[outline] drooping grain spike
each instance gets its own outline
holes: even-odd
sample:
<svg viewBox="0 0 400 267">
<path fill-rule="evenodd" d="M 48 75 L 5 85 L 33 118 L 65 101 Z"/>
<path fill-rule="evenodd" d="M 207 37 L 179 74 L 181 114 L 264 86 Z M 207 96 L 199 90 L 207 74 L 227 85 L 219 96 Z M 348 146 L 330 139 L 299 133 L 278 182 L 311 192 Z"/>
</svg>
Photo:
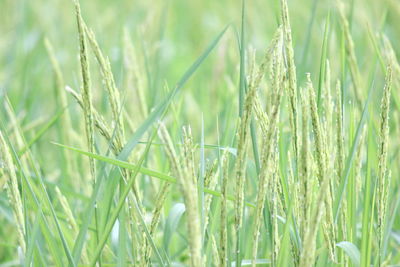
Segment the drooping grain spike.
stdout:
<svg viewBox="0 0 400 267">
<path fill-rule="evenodd" d="M 272 222 L 272 250 L 271 254 L 272 264 L 273 267 L 278 267 L 277 264 L 280 247 L 279 227 L 278 218 L 278 208 L 279 198 L 278 193 L 279 177 L 278 162 L 277 164 L 278 158 L 278 151 L 273 152 L 273 172 L 271 175 L 272 180 L 271 181 L 272 185 L 270 202 L 270 206 Z"/>
<path fill-rule="evenodd" d="M 117 137 L 123 142 L 125 142 L 124 132 L 123 117 L 121 113 L 121 107 L 119 90 L 116 86 L 111 68 L 110 62 L 108 58 L 103 56 L 103 54 L 97 42 L 94 34 L 92 30 L 88 29 L 88 27 L 84 24 L 84 30 L 93 51 L 99 64 L 102 76 L 104 80 L 108 94 L 111 108 L 114 121 L 116 122 L 117 131 Z"/>
<path fill-rule="evenodd" d="M 18 180 L 15 169 L 11 153 L 7 143 L 4 138 L 3 134 L 0 130 L 0 152 L 1 162 L 2 166 L 0 166 L 0 177 L 6 176 L 7 194 L 8 194 L 9 202 L 12 208 L 16 224 L 17 231 L 19 244 L 24 254 L 26 252 L 25 233 L 25 221 L 23 211 L 22 201 L 20 192 L 18 188 Z"/>
<path fill-rule="evenodd" d="M 229 155 L 227 155 L 223 163 L 222 173 L 221 196 L 221 208 L 220 223 L 221 221 L 220 230 L 220 249 L 219 253 L 220 257 L 220 262 L 218 266 L 223 267 L 227 266 L 228 241 L 227 222 L 227 189 L 228 185 L 229 165 Z"/>
<path fill-rule="evenodd" d="M 379 264 L 381 264 L 383 260 L 384 255 L 383 254 L 382 247 L 384 235 L 384 227 L 386 216 L 386 206 L 388 190 L 387 165 L 388 144 L 389 140 L 389 121 L 390 99 L 391 95 L 392 73 L 392 65 L 388 65 L 386 72 L 386 77 L 381 104 L 380 122 L 379 143 L 379 157 L 377 185 L 377 208 L 378 218 L 377 222 L 378 238 L 378 249 Z"/>
<path fill-rule="evenodd" d="M 118 155 L 121 149 L 122 145 L 119 140 L 112 138 L 112 130 L 108 125 L 103 117 L 99 114 L 97 110 L 93 107 L 93 115 L 94 125 L 98 130 L 101 135 L 105 138 L 107 142 L 111 142 L 111 146 L 115 155 Z M 68 91 L 73 97 L 82 109 L 83 111 L 84 109 L 84 105 L 81 94 L 80 94 L 68 86 L 66 86 L 66 91 Z"/>
<path fill-rule="evenodd" d="M 161 141 L 165 144 L 165 148 L 167 155 L 169 161 L 173 172 L 177 176 L 183 176 L 182 172 L 178 157 L 176 152 L 170 135 L 163 122 L 159 122 L 159 130 L 158 134 Z M 161 212 L 170 188 L 172 183 L 164 182 L 162 186 L 158 194 L 157 194 L 155 206 L 153 210 L 153 216 L 151 221 L 150 230 L 150 234 L 154 235 L 156 229 L 159 223 Z M 151 248 L 149 243 L 146 238 L 145 247 L 146 245 L 145 254 L 145 260 L 147 264 L 151 264 L 150 260 L 151 254 Z"/>
<path fill-rule="evenodd" d="M 356 167 L 354 168 L 355 172 L 354 175 L 355 179 L 355 183 L 356 187 L 355 190 L 356 198 L 355 196 L 356 201 L 360 199 L 360 196 L 362 188 L 362 162 L 364 143 L 366 138 L 367 128 L 368 127 L 364 126 L 360 139 L 360 142 L 357 151 L 354 166 Z"/>
<path fill-rule="evenodd" d="M 182 165 L 182 175 L 178 177 L 179 184 L 184 197 L 187 215 L 188 238 L 190 253 L 190 266 L 195 267 L 199 267 L 203 266 L 202 247 L 202 233 L 200 225 L 199 207 L 198 198 L 197 181 L 194 168 L 193 147 L 193 141 L 190 127 L 183 127 L 183 151 L 181 159 Z"/>
<path fill-rule="evenodd" d="M 300 163 L 300 195 L 300 206 L 303 207 L 299 217 L 300 233 L 304 243 L 305 228 L 306 229 L 310 219 L 311 205 L 311 198 L 312 190 L 310 180 L 310 172 L 312 167 L 310 163 L 310 159 L 309 130 L 309 113 L 308 100 L 306 95 L 303 90 L 301 94 L 302 118 L 302 142 L 301 153 L 302 155 Z"/>
<path fill-rule="evenodd" d="M 324 228 L 324 234 L 329 250 L 331 259 L 335 262 L 335 232 L 333 223 L 332 204 L 332 195 L 330 177 L 326 172 L 326 147 L 324 144 L 324 136 L 322 132 L 317 108 L 315 92 L 309 74 L 307 74 L 307 90 L 309 93 L 309 100 L 311 119 L 314 135 L 316 147 L 316 155 L 318 179 L 320 186 L 318 198 L 317 200 L 320 204 L 314 207 L 314 211 L 309 225 L 306 230 L 303 249 L 300 258 L 300 266 L 311 266 L 315 258 L 315 240 L 324 208 L 326 212 Z"/>
<path fill-rule="evenodd" d="M 88 53 L 86 45 L 86 36 L 84 28 L 84 23 L 81 15 L 81 11 L 79 3 L 77 0 L 74 1 L 75 5 L 76 15 L 79 36 L 80 58 L 82 81 L 82 101 L 84 109 L 85 124 L 87 144 L 89 152 L 93 153 L 95 144 L 94 137 L 94 128 L 93 109 L 92 100 L 91 83 L 89 69 L 89 64 Z M 95 181 L 96 177 L 96 171 L 95 162 L 93 158 L 89 158 L 90 169 L 93 181 Z"/>
<path fill-rule="evenodd" d="M 299 157 L 298 152 L 298 146 L 299 140 L 298 127 L 297 116 L 298 118 L 297 105 L 297 85 L 296 68 L 294 60 L 294 55 L 292 38 L 288 6 L 286 0 L 281 0 L 281 17 L 283 25 L 284 40 L 286 56 L 286 61 L 288 72 L 287 71 L 288 79 L 288 91 L 289 99 L 290 115 L 290 119 L 292 130 L 292 137 L 295 156 L 297 162 Z"/>
<path fill-rule="evenodd" d="M 220 169 L 216 167 L 218 167 L 218 160 L 216 159 L 211 165 L 208 169 L 204 178 L 204 187 L 212 190 L 216 190 L 215 189 L 217 185 Z M 207 229 L 210 219 L 214 217 L 210 215 L 210 211 L 211 203 L 214 195 L 208 194 L 205 196 L 204 205 L 204 219 L 205 217 L 204 226 L 204 230 L 203 232 Z M 227 156 L 227 152 L 225 150 L 221 157 L 222 162 L 224 162 L 224 158 Z"/>
<path fill-rule="evenodd" d="M 361 77 L 355 53 L 355 46 L 350 32 L 350 28 L 349 23 L 345 15 L 344 7 L 342 1 L 338 0 L 337 3 L 338 8 L 345 39 L 347 59 L 349 64 L 350 72 L 354 88 L 355 97 L 357 102 L 359 106 L 361 106 L 362 100 L 362 91 L 361 93 L 362 86 L 361 81 Z"/>
<path fill-rule="evenodd" d="M 236 186 L 235 213 L 235 227 L 237 235 L 236 254 L 237 259 L 240 254 L 240 248 L 239 244 L 240 230 L 242 226 L 244 203 L 244 194 L 246 175 L 246 170 L 248 139 L 251 117 L 253 108 L 253 104 L 256 92 L 256 87 L 253 82 L 250 82 L 250 86 L 249 86 L 245 101 L 244 111 L 240 119 L 240 123 L 238 129 L 238 141 L 237 156 L 235 168 L 236 175 Z"/>
<path fill-rule="evenodd" d="M 271 154 L 276 132 L 277 132 L 276 126 L 279 120 L 279 110 L 281 99 L 283 92 L 283 84 L 282 80 L 283 78 L 282 71 L 283 65 L 280 46 L 278 46 L 276 50 L 277 50 L 276 57 L 278 60 L 276 71 L 277 80 L 280 81 L 276 90 L 278 90 L 276 102 L 274 104 L 271 111 L 270 118 L 271 122 L 269 126 L 268 123 L 269 122 L 261 121 L 261 125 L 266 124 L 264 125 L 268 125 L 267 131 L 266 132 L 262 132 L 263 138 L 262 163 L 259 178 L 259 185 L 257 194 L 255 220 L 255 225 L 253 233 L 253 246 L 252 265 L 255 266 L 255 262 L 257 255 L 259 234 L 261 223 L 262 211 L 263 211 L 265 202 L 267 185 L 267 176 L 272 174 L 269 168 Z M 260 115 L 263 119 L 266 115 Z"/>
</svg>

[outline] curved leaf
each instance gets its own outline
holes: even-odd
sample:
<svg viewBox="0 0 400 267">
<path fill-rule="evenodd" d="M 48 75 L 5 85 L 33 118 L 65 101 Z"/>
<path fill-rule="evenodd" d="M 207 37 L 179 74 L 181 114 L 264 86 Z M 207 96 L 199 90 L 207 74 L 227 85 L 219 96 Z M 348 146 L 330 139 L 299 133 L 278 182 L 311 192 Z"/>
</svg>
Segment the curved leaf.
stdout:
<svg viewBox="0 0 400 267">
<path fill-rule="evenodd" d="M 358 248 L 352 243 L 348 241 L 343 241 L 338 243 L 337 242 L 336 246 L 342 248 L 344 252 L 348 255 L 355 267 L 356 266 L 360 266 L 360 252 Z"/>
<path fill-rule="evenodd" d="M 185 211 L 185 205 L 182 203 L 176 203 L 172 208 L 170 212 L 166 221 L 164 232 L 163 245 L 165 250 L 168 251 L 168 247 L 173 234 L 176 230 L 178 226 L 180 220 L 182 216 Z"/>
</svg>

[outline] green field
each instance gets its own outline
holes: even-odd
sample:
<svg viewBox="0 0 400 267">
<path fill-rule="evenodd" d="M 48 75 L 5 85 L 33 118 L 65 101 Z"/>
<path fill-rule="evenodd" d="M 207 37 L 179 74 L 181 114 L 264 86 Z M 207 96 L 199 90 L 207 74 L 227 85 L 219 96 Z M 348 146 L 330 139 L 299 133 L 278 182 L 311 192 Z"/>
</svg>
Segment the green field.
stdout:
<svg viewBox="0 0 400 267">
<path fill-rule="evenodd" d="M 396 0 L 268 0 L 138 0 L 132 1 L 0 0 L 0 267 L 21 266 L 195 266 L 271 266 L 275 267 L 346 266 L 400 266 L 400 65 L 397 59 L 400 48 L 400 2 Z"/>
</svg>

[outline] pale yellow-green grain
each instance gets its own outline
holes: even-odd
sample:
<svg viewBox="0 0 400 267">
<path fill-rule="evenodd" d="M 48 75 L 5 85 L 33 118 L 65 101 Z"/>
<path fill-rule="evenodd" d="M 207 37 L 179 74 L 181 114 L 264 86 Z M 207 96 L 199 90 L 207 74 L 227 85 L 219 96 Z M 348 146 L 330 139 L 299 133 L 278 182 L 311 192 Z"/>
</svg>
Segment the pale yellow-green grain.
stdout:
<svg viewBox="0 0 400 267">
<path fill-rule="evenodd" d="M 297 85 L 296 68 L 294 60 L 294 55 L 292 38 L 288 6 L 286 0 L 281 0 L 281 17 L 283 25 L 284 40 L 286 56 L 287 60 L 286 60 L 288 80 L 288 90 L 290 113 L 290 121 L 292 129 L 292 137 L 295 156 L 297 161 L 299 157 L 298 152 L 298 146 L 299 140 L 298 127 L 297 116 L 298 118 L 297 105 Z"/>
<path fill-rule="evenodd" d="M 331 259 L 335 262 L 335 246 L 336 237 L 335 230 L 335 226 L 333 220 L 332 205 L 332 196 L 331 175 L 327 171 L 327 154 L 326 135 L 323 133 L 318 112 L 315 93 L 314 88 L 311 81 L 310 74 L 307 74 L 307 89 L 310 95 L 309 99 L 310 101 L 310 109 L 311 119 L 315 140 L 316 156 L 318 175 L 318 180 L 321 185 L 323 180 L 328 180 L 328 188 L 327 195 L 325 199 L 325 209 L 324 234 L 329 250 Z"/>
<path fill-rule="evenodd" d="M 23 209 L 21 196 L 20 192 L 18 188 L 18 180 L 15 169 L 11 153 L 8 145 L 4 138 L 3 134 L 0 130 L 0 175 L 1 177 L 5 176 L 6 181 L 7 191 L 9 202 L 12 208 L 15 220 L 18 235 L 19 244 L 24 254 L 26 250 L 25 235 L 25 222 Z"/>
<path fill-rule="evenodd" d="M 199 207 L 198 200 L 197 180 L 194 167 L 194 152 L 193 141 L 190 127 L 183 127 L 183 150 L 181 158 L 182 165 L 182 175 L 178 177 L 179 184 L 184 197 L 185 206 L 186 206 L 187 219 L 188 239 L 190 254 L 190 266 L 195 267 L 199 267 L 203 266 L 202 245 L 202 233 L 200 225 Z"/>
<path fill-rule="evenodd" d="M 339 0 L 337 2 L 338 11 L 339 11 L 340 22 L 342 25 L 342 29 L 344 33 L 345 42 L 346 46 L 345 45 L 346 50 L 347 58 L 349 65 L 350 72 L 353 84 L 355 96 L 358 104 L 361 105 L 362 101 L 362 94 L 361 90 L 362 88 L 361 77 L 355 53 L 355 49 L 354 42 L 351 35 L 349 23 L 346 17 L 344 8 L 344 4 Z"/>
<path fill-rule="evenodd" d="M 108 93 L 111 108 L 114 122 L 115 122 L 115 127 L 117 127 L 117 138 L 124 142 L 124 131 L 123 118 L 121 109 L 120 96 L 118 88 L 116 86 L 109 59 L 103 56 L 102 52 L 97 42 L 94 34 L 92 30 L 88 29 L 87 25 L 84 25 L 85 32 L 89 42 L 99 64 L 104 83 Z"/>
<path fill-rule="evenodd" d="M 379 162 L 378 167 L 377 192 L 377 211 L 378 215 L 377 220 L 378 242 L 378 249 L 379 263 L 383 262 L 382 255 L 382 246 L 384 235 L 384 226 L 386 215 L 388 188 L 389 182 L 388 184 L 387 164 L 389 136 L 389 118 L 390 102 L 392 79 L 392 66 L 388 65 L 386 72 L 386 77 L 381 104 L 380 122 L 379 141 L 379 149 L 378 158 Z"/>
<path fill-rule="evenodd" d="M 227 189 L 228 185 L 229 167 L 229 154 L 224 158 L 222 172 L 221 197 L 221 203 L 220 226 L 220 248 L 219 252 L 220 260 L 218 266 L 223 267 L 227 266 L 227 249 L 228 249 L 227 245 L 228 241 L 227 222 Z"/>
<path fill-rule="evenodd" d="M 272 174 L 269 167 L 272 150 L 276 132 L 277 132 L 276 126 L 279 121 L 279 110 L 283 88 L 283 83 L 282 81 L 283 77 L 282 72 L 283 64 L 280 46 L 275 49 L 279 52 L 274 54 L 278 60 L 277 63 L 276 74 L 275 72 L 278 87 L 274 90 L 278 90 L 276 102 L 274 104 L 271 110 L 270 119 L 270 124 L 264 119 L 267 115 L 262 111 L 259 110 L 260 123 L 266 125 L 263 127 L 268 127 L 266 131 L 262 131 L 263 141 L 262 157 L 261 161 L 262 163 L 259 178 L 259 185 L 257 194 L 254 229 L 253 234 L 252 261 L 252 265 L 255 266 L 255 261 L 257 256 L 259 233 L 266 195 L 267 183 L 267 176 Z"/>
<path fill-rule="evenodd" d="M 80 57 L 81 70 L 82 80 L 82 99 L 84 112 L 86 136 L 87 144 L 89 152 L 93 153 L 95 144 L 94 137 L 94 130 L 93 107 L 92 100 L 91 83 L 89 69 L 89 62 L 88 55 L 84 22 L 81 13 L 79 2 L 75 0 L 75 4 L 76 16 L 78 28 L 79 39 Z M 94 158 L 90 158 L 89 161 L 90 166 L 90 170 L 92 177 L 93 183 L 96 178 L 96 170 Z"/>
<path fill-rule="evenodd" d="M 305 228 L 306 229 L 310 219 L 311 205 L 311 198 L 312 190 L 310 180 L 310 174 L 311 170 L 310 161 L 310 155 L 309 132 L 309 112 L 308 97 L 304 91 L 302 91 L 301 96 L 302 118 L 302 137 L 301 152 L 302 156 L 300 162 L 300 178 L 299 206 L 302 208 L 301 213 L 299 210 L 299 216 L 300 234 L 304 243 Z"/>
</svg>

